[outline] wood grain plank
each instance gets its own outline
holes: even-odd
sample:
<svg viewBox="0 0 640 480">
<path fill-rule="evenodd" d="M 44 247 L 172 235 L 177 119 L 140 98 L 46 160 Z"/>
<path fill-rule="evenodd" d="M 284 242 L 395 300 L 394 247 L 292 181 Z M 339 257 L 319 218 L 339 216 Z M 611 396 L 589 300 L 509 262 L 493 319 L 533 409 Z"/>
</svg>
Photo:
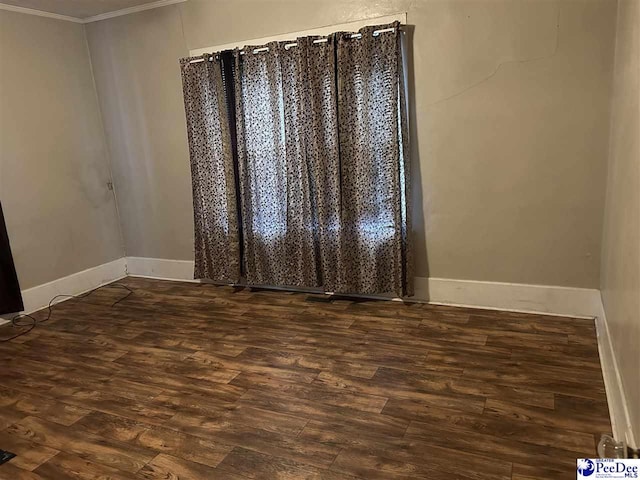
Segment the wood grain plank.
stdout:
<svg viewBox="0 0 640 480">
<path fill-rule="evenodd" d="M 359 480 L 353 476 L 320 469 L 301 463 L 290 460 L 279 458 L 242 448 L 235 448 L 217 468 L 222 472 L 228 472 L 245 478 L 258 479 L 265 479 L 270 478 L 282 480 Z"/>
<path fill-rule="evenodd" d="M 2 476 L 0 478 L 8 480 L 45 480 L 46 477 L 41 476 L 35 472 L 30 471 L 20 468 L 14 464 L 10 461 L 4 464 L 0 468 L 0 473 Z M 55 478 L 53 477 L 47 477 L 50 478 Z"/>
<path fill-rule="evenodd" d="M 153 457 L 153 451 L 136 447 L 132 445 L 108 440 L 99 436 L 82 433 L 71 427 L 66 427 L 34 417 L 28 417 L 9 427 L 6 432 L 21 439 L 70 453 L 123 471 L 136 472 Z"/>
<path fill-rule="evenodd" d="M 568 416 L 567 411 L 558 411 L 523 405 L 497 399 L 487 399 L 484 413 L 488 415 L 492 415 L 502 418 L 510 419 L 513 418 L 539 425 L 551 425 L 572 430 L 587 432 L 591 432 L 595 430 L 602 432 L 609 432 L 611 428 L 610 422 L 608 417 L 574 412 Z"/>
<path fill-rule="evenodd" d="M 165 453 L 191 461 L 214 467 L 233 449 L 229 445 L 207 439 L 196 437 L 174 429 L 164 428 L 98 412 L 94 412 L 77 423 L 82 430 L 93 435 L 99 435 L 116 441 L 123 442 L 160 453 Z"/>
<path fill-rule="evenodd" d="M 405 479 L 413 478 L 443 480 L 452 478 L 469 479 L 501 479 L 506 480 L 511 478 L 512 464 L 496 458 L 492 459 L 459 451 L 413 441 L 397 442 L 396 448 L 391 450 L 380 444 L 371 446 L 367 448 L 344 448 L 330 469 L 370 479 L 400 478 Z"/>
<path fill-rule="evenodd" d="M 168 479 L 177 480 L 196 480 L 200 479 L 215 480 L 238 480 L 241 478 L 228 473 L 220 471 L 208 466 L 194 462 L 189 461 L 165 454 L 160 454 L 138 471 L 138 477 L 150 480 L 164 480 Z"/>
<path fill-rule="evenodd" d="M 61 452 L 44 464 L 38 467 L 35 472 L 43 479 L 60 480 L 137 480 L 140 478 L 133 474 L 112 468 L 65 452 Z"/>
<path fill-rule="evenodd" d="M 443 444 L 454 450 L 467 452 L 486 457 L 493 456 L 507 462 L 516 462 L 537 465 L 541 457 L 546 457 L 545 464 L 550 465 L 575 465 L 575 459 L 593 449 L 592 437 L 583 446 L 582 439 L 571 442 L 567 449 L 557 447 L 552 438 L 570 439 L 570 432 L 563 432 L 559 430 L 551 431 L 549 439 L 545 441 L 544 430 L 537 431 L 535 427 L 515 426 L 510 429 L 507 425 L 502 427 L 503 433 L 493 431 L 483 432 L 481 430 L 443 424 L 412 422 L 408 428 L 404 438 L 408 440 L 418 440 L 430 445 L 438 446 Z M 527 432 L 531 434 L 530 438 L 525 437 Z"/>
<path fill-rule="evenodd" d="M 0 432 L 0 447 L 2 450 L 9 451 L 17 455 L 10 460 L 12 466 L 31 471 L 47 461 L 60 452 L 58 450 L 45 446 L 7 434 L 6 432 Z M 0 466 L 0 474 L 2 471 L 3 466 Z"/>
<path fill-rule="evenodd" d="M 217 419 L 210 421 L 203 419 L 198 423 L 198 419 L 192 419 L 179 425 L 180 430 L 194 436 L 211 439 L 229 445 L 241 446 L 262 453 L 295 461 L 322 468 L 328 468 L 332 463 L 341 449 L 310 440 L 294 437 L 248 425 L 234 423 L 221 425 Z"/>
<path fill-rule="evenodd" d="M 31 415 L 41 417 L 62 425 L 71 425 L 91 411 L 72 405 L 66 404 L 48 397 L 21 392 L 14 390 L 0 387 L 0 407 L 4 412 L 11 411 L 16 413 L 16 416 L 22 415 L 26 417 Z"/>
</svg>

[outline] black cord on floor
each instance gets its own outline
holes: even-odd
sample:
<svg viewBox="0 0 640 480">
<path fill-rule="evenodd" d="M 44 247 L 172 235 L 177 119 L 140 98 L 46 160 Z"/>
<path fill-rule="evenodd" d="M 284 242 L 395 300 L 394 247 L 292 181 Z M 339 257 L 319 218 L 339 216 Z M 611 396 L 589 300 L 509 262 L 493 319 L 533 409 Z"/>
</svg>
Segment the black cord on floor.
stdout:
<svg viewBox="0 0 640 480">
<path fill-rule="evenodd" d="M 129 292 L 123 297 L 119 299 L 110 306 L 113 307 L 130 296 L 134 292 L 128 286 L 120 283 L 112 283 L 97 288 L 87 293 L 79 295 L 62 294 L 54 296 L 50 301 L 47 307 L 48 311 L 46 318 L 42 320 L 38 320 L 30 314 L 19 314 L 11 319 L 11 327 L 28 327 L 27 329 L 11 337 L 4 339 L 0 339 L 0 343 L 12 340 L 28 333 L 35 328 L 38 324 L 46 322 L 51 318 L 53 305 L 56 299 L 64 297 L 81 299 L 90 296 L 95 292 L 103 288 L 109 288 L 113 287 L 122 288 Z M 23 319 L 30 319 L 26 321 Z"/>
</svg>

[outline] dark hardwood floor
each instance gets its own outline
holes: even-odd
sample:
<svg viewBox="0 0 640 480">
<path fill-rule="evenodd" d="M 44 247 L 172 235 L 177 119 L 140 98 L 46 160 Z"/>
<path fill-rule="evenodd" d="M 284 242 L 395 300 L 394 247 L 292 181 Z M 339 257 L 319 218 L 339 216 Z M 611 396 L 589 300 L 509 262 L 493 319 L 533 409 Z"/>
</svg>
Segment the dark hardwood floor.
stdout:
<svg viewBox="0 0 640 480">
<path fill-rule="evenodd" d="M 383 301 L 323 301 L 323 296 L 132 278 L 123 279 L 134 294 L 112 307 L 127 291 L 107 286 L 84 298 L 70 300 L 54 307 L 51 319 L 26 335 L 0 346 L 0 448 L 18 455 L 0 468 L 0 479 L 68 479 L 386 479 L 575 479 L 576 457 L 594 456 L 598 435 L 611 430 L 597 350 L 594 321 Z M 15 333 L 10 327 L 0 327 L 2 338 Z"/>
</svg>

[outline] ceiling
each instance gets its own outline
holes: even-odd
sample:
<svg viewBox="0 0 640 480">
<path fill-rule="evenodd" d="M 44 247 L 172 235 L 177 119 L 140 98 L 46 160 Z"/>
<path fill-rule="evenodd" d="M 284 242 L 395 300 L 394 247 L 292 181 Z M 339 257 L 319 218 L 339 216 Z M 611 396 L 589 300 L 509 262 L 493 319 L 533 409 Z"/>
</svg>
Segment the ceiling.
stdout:
<svg viewBox="0 0 640 480">
<path fill-rule="evenodd" d="M 0 0 L 0 3 L 43 11 L 58 14 L 74 17 L 82 19 L 135 6 L 156 2 L 158 0 Z"/>
</svg>

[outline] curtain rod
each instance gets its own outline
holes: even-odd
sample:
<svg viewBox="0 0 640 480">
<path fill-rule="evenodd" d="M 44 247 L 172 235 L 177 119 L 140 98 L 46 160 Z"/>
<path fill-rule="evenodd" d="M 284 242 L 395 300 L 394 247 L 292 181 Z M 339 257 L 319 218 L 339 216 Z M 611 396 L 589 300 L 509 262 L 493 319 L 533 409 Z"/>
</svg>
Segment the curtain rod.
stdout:
<svg viewBox="0 0 640 480">
<path fill-rule="evenodd" d="M 376 37 L 383 33 L 389 32 L 393 32 L 397 29 L 394 27 L 383 29 L 373 31 L 373 36 Z M 254 54 L 262 52 L 269 51 L 269 47 L 261 47 L 253 50 L 252 53 Z M 313 44 L 327 43 L 329 38 L 324 38 L 322 39 L 313 40 Z M 298 45 L 296 42 L 284 44 L 284 48 L 287 50 Z M 349 35 L 349 38 L 354 39 L 360 39 L 362 36 L 361 32 Z M 206 59 L 202 58 L 200 58 L 189 61 L 189 64 L 202 62 Z M 244 49 L 239 52 L 242 56 L 246 53 Z M 213 61 L 213 55 L 209 56 L 209 61 Z"/>
</svg>

